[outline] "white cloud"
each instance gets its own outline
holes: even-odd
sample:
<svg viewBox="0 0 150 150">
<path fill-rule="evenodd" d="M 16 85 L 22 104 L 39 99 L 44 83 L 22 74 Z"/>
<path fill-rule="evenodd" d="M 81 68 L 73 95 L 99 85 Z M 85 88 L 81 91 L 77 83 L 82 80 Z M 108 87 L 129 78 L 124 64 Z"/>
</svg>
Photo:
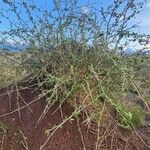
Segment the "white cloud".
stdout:
<svg viewBox="0 0 150 150">
<path fill-rule="evenodd" d="M 145 46 L 144 45 L 144 49 L 146 49 L 150 50 L 150 43 Z"/>
<path fill-rule="evenodd" d="M 132 49 L 135 50 L 139 50 L 143 49 L 144 50 L 150 50 L 150 43 L 146 44 L 147 45 L 142 45 L 137 42 L 130 42 L 129 46 L 127 47 Z"/>
</svg>

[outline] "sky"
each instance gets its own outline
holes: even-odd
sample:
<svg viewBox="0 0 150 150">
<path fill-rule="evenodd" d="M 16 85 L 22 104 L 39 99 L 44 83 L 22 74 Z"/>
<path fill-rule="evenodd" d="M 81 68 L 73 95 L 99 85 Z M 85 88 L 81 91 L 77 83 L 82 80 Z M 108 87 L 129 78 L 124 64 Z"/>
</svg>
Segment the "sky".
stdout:
<svg viewBox="0 0 150 150">
<path fill-rule="evenodd" d="M 140 26 L 139 31 L 139 32 L 143 33 L 147 33 L 150 34 L 150 0 L 147 0 L 146 4 L 145 4 L 143 9 L 141 13 L 137 16 L 137 18 L 132 21 L 135 22 L 142 22 L 138 25 Z M 84 0 L 79 0 L 79 4 L 82 6 L 83 4 L 83 6 L 87 6 L 89 4 L 93 3 L 93 0 Z M 103 5 L 107 5 L 113 0 L 94 0 L 95 1 L 101 1 L 100 4 Z M 7 8 L 7 4 L 6 4 L 2 1 L 6 1 L 6 0 L 0 0 L 0 9 L 3 8 Z M 44 0 L 35 0 L 36 3 L 42 7 L 44 7 L 45 3 L 44 4 Z M 3 24 L 0 24 L 0 30 L 5 30 L 8 26 L 7 24 L 3 22 Z M 54 0 L 51 0 L 51 2 L 49 1 L 47 5 L 49 6 L 47 7 L 51 9 L 53 7 L 52 5 L 52 1 Z M 27 2 L 30 0 L 24 0 Z M 12 0 L 8 0 L 7 1 L 11 1 Z M 20 0 L 16 0 L 14 1 L 18 1 Z M 0 17 L 0 21 L 2 20 Z M 140 0 L 136 0 L 138 1 Z"/>
<path fill-rule="evenodd" d="M 139 27 L 138 29 L 137 29 L 139 33 L 143 33 L 150 34 L 150 0 L 147 0 L 147 1 L 144 6 L 142 10 L 139 15 L 138 14 L 136 18 L 132 20 L 132 23 L 140 22 Z M 93 3 L 94 5 L 93 1 L 93 0 L 79 0 L 79 5 L 84 7 L 83 8 L 82 11 L 86 13 L 87 11 L 88 13 L 88 9 L 87 6 Z M 9 27 L 8 23 L 0 18 L 0 22 L 3 22 L 1 23 L 0 24 L 0 33 L 5 30 Z M 97 1 L 98 3 L 99 1 L 99 5 L 104 5 L 102 6 L 108 5 L 110 4 L 112 0 L 94 0 L 95 2 L 95 4 L 98 4 Z M 0 0 L 0 9 L 5 8 L 3 9 L 7 8 L 8 5 L 2 1 L 20 1 L 18 0 Z M 34 0 L 36 4 L 37 4 L 42 7 L 45 7 L 45 1 L 43 0 Z M 47 7 L 48 9 L 52 9 L 53 6 L 52 3 L 53 0 L 48 0 Z M 9 17 L 15 20 L 15 18 L 13 18 L 13 15 L 9 14 Z M 32 0 L 23 0 L 26 2 L 30 2 Z M 96 5 L 94 6 L 98 7 L 100 7 Z M 141 0 L 136 0 L 139 1 Z"/>
<path fill-rule="evenodd" d="M 140 32 L 145 33 L 146 33 L 150 34 L 150 0 L 148 0 L 146 4 L 145 4 L 143 9 L 141 13 L 138 15 L 136 20 L 139 22 L 141 22 L 140 26 L 139 24 L 140 28 Z"/>
</svg>

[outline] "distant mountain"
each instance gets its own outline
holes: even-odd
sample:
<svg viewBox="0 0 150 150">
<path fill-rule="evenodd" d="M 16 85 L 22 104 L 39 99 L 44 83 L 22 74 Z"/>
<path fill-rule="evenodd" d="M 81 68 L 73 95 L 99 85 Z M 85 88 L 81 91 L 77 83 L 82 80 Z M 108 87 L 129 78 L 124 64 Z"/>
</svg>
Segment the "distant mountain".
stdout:
<svg viewBox="0 0 150 150">
<path fill-rule="evenodd" d="M 146 51 L 146 54 L 150 55 L 150 49 Z"/>
<path fill-rule="evenodd" d="M 13 52 L 21 51 L 26 49 L 28 46 L 26 45 L 21 45 L 7 44 L 0 44 L 0 50 L 7 50 Z M 123 53 L 126 55 L 138 55 L 143 54 L 150 55 L 150 50 L 142 50 L 138 51 L 131 48 L 127 48 Z"/>
<path fill-rule="evenodd" d="M 144 54 L 149 55 L 150 54 L 150 50 L 135 50 L 131 48 L 129 48 L 125 50 L 124 53 L 126 55 L 139 55 Z"/>
<path fill-rule="evenodd" d="M 135 51 L 137 50 L 135 50 L 131 48 L 127 48 L 124 52 L 124 54 L 131 55 L 137 52 Z"/>
<path fill-rule="evenodd" d="M 16 45 L 4 44 L 0 44 L 0 49 L 4 50 L 3 49 L 10 51 L 20 51 L 25 49 L 27 47 L 24 45 Z"/>
</svg>

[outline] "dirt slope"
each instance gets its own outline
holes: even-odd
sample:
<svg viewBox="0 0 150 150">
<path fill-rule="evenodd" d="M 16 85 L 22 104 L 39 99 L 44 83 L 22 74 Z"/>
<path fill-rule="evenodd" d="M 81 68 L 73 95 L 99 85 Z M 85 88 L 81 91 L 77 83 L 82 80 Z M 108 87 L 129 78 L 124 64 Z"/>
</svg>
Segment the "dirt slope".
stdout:
<svg viewBox="0 0 150 150">
<path fill-rule="evenodd" d="M 21 89 L 17 91 L 15 84 L 1 90 L 0 91 L 0 122 L 7 127 L 6 133 L 0 130 L 0 150 L 39 150 L 41 145 L 43 145 L 48 136 L 46 131 L 54 126 L 59 124 L 68 116 L 74 111 L 72 107 L 67 103 L 63 103 L 61 110 L 59 107 L 59 103 L 55 103 L 51 108 L 48 113 L 41 122 L 37 125 L 37 122 L 45 107 L 45 98 L 36 99 L 40 92 L 37 87 L 31 84 L 26 83 L 22 83 L 17 86 Z M 97 132 L 97 128 L 95 124 L 91 124 L 89 128 L 83 122 L 85 118 L 83 114 L 78 121 L 75 117 L 74 119 L 65 123 L 62 128 L 59 128 L 50 139 L 47 145 L 43 148 L 46 150 L 84 150 L 84 145 L 87 150 L 95 150 L 96 144 Z M 100 147 L 97 147 L 97 149 L 104 150 L 120 150 L 124 149 L 129 150 L 148 150 L 147 144 L 150 144 L 148 137 L 150 138 L 150 129 L 145 127 L 140 129 L 140 133 L 143 133 L 143 137 L 140 139 L 133 133 L 128 134 L 124 131 L 120 132 L 112 132 L 114 128 L 113 126 L 111 131 L 106 131 L 101 127 L 100 129 L 102 137 Z M 117 134 L 125 133 L 126 136 L 121 138 Z M 15 110 L 19 107 L 23 109 L 17 111 Z M 28 86 L 28 88 L 22 89 Z M 29 104 L 27 108 L 26 104 Z"/>
</svg>

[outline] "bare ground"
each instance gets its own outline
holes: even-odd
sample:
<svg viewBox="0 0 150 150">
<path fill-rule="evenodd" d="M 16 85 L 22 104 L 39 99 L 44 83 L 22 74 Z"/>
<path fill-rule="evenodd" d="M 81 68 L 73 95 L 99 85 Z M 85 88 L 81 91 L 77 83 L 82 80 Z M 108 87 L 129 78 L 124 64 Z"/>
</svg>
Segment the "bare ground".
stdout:
<svg viewBox="0 0 150 150">
<path fill-rule="evenodd" d="M 37 98 L 40 92 L 37 88 L 33 83 L 20 83 L 18 86 L 20 90 L 16 90 L 16 86 L 12 85 L 4 89 L 0 90 L 0 120 L 6 127 L 6 132 L 0 131 L 0 150 L 40 150 L 40 148 L 45 142 L 49 136 L 53 131 L 47 133 L 48 129 L 60 124 L 64 121 L 64 119 L 71 115 L 74 110 L 66 101 L 60 109 L 58 102 L 54 104 L 48 112 L 46 116 L 37 124 L 37 122 L 45 107 L 46 103 L 44 98 Z M 141 128 L 131 132 L 120 129 L 112 124 L 109 119 L 107 127 L 101 126 L 98 127 L 97 125 L 93 123 L 88 126 L 83 122 L 85 119 L 84 113 L 77 118 L 75 117 L 63 124 L 61 128 L 58 128 L 51 138 L 49 139 L 47 143 L 43 148 L 43 150 L 81 150 L 85 149 L 89 150 L 93 150 L 97 149 L 102 150 L 150 150 L 150 127 L 141 127 Z"/>
</svg>

